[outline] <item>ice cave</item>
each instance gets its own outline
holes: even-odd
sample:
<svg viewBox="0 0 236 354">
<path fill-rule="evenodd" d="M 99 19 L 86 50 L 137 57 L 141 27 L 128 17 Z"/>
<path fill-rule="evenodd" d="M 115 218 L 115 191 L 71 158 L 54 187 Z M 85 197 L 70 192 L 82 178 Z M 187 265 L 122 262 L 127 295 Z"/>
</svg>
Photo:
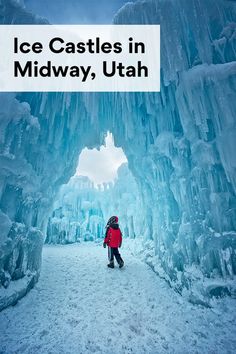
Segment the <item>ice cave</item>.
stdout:
<svg viewBox="0 0 236 354">
<path fill-rule="evenodd" d="M 214 298 L 228 296 L 235 299 L 236 247 L 236 118 L 236 9 L 234 1 L 220 0 L 140 0 L 125 4 L 114 17 L 114 24 L 161 24 L 161 93 L 1 93 L 0 98 L 0 221 L 1 228 L 0 249 L 0 311 L 15 303 L 24 296 L 28 297 L 39 279 L 42 262 L 42 249 L 44 243 L 51 245 L 90 242 L 101 244 L 104 234 L 104 224 L 110 215 L 119 214 L 124 236 L 134 253 L 138 249 L 139 257 L 150 266 L 156 278 L 160 276 L 181 298 L 185 298 L 196 306 L 210 307 Z M 82 150 L 98 148 L 103 145 L 108 131 L 113 135 L 115 147 L 123 149 L 128 162 L 120 166 L 115 183 L 96 188 L 87 177 L 75 176 L 79 156 Z M 48 23 L 43 19 L 30 13 L 16 0 L 3 0 L 0 7 L 0 21 L 7 24 Z"/>
<path fill-rule="evenodd" d="M 86 148 L 81 151 L 76 174 L 71 178 L 67 184 L 62 185 L 54 201 L 53 210 L 48 220 L 45 243 L 54 244 L 66 244 L 84 241 L 101 241 L 104 237 L 104 233 L 106 222 L 109 218 L 111 214 L 118 214 L 124 230 L 124 234 L 128 237 L 135 237 L 135 231 L 133 226 L 135 210 L 135 203 L 137 203 L 138 190 L 136 182 L 129 170 L 126 158 L 122 149 L 114 147 L 113 136 L 108 131 L 105 140 L 104 145 L 97 149 L 90 150 Z M 104 176 L 104 170 L 108 171 Z"/>
</svg>

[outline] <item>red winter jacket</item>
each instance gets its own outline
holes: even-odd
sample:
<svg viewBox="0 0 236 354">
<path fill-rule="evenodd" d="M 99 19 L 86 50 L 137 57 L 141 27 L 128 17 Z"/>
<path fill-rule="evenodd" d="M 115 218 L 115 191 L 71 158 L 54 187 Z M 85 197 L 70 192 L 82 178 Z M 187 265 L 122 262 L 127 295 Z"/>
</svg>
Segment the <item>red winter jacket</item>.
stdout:
<svg viewBox="0 0 236 354">
<path fill-rule="evenodd" d="M 105 242 L 109 247 L 116 248 L 120 247 L 122 242 L 122 234 L 119 228 L 119 225 L 117 224 L 111 224 L 109 228 L 108 228 L 106 232 L 106 236 L 104 240 L 104 244 Z"/>
</svg>

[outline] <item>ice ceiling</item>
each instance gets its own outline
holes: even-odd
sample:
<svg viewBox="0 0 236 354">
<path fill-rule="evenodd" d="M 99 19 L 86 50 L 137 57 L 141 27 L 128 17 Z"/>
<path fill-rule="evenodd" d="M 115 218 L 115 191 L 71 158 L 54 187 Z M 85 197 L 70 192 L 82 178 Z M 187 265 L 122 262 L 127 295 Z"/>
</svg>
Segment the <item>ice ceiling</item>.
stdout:
<svg viewBox="0 0 236 354">
<path fill-rule="evenodd" d="M 45 236 L 48 217 L 52 210 L 53 202 L 60 186 L 68 181 L 75 174 L 79 153 L 86 147 L 90 149 L 98 147 L 103 143 L 106 132 L 110 131 L 114 137 L 115 146 L 122 148 L 127 158 L 130 170 L 137 184 L 138 194 L 131 209 L 126 205 L 127 216 L 133 209 L 137 210 L 132 226 L 137 237 L 144 241 L 153 240 L 155 247 L 155 257 L 170 284 L 176 284 L 179 293 L 186 289 L 191 292 L 192 286 L 197 280 L 206 278 L 219 279 L 232 279 L 236 271 L 235 239 L 236 205 L 235 193 L 236 181 L 235 139 L 236 85 L 235 41 L 236 21 L 235 6 L 232 2 L 220 0 L 146 0 L 128 4 L 120 10 L 115 18 L 115 23 L 160 23 L 162 34 L 162 84 L 160 93 L 99 94 L 39 93 L 15 95 L 3 93 L 0 97 L 0 162 L 1 166 L 0 205 L 1 238 L 0 247 L 0 282 L 2 287 L 10 289 L 12 283 L 22 280 L 24 284 L 22 292 L 13 299 L 6 295 L 1 302 L 1 307 L 7 306 L 33 286 L 39 275 L 43 240 Z M 10 1 L 1 8 L 1 22 L 6 23 L 30 23 L 43 21 L 32 16 Z"/>
</svg>

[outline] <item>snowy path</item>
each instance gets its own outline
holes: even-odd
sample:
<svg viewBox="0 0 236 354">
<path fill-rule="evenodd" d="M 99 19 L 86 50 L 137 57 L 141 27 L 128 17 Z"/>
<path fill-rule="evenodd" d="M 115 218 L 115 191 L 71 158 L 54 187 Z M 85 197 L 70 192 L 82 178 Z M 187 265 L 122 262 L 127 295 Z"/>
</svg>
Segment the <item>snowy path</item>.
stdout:
<svg viewBox="0 0 236 354">
<path fill-rule="evenodd" d="M 64 246 L 48 246 L 44 248 L 42 273 L 39 282 L 33 290 L 14 307 L 7 309 L 0 314 L 0 353 L 8 354 L 12 353 L 29 354 L 80 354 L 92 353 L 115 354 L 133 353 L 137 354 L 150 353 L 234 353 L 236 346 L 235 318 L 232 312 L 222 313 L 218 310 L 214 312 L 210 309 L 206 309 L 186 303 L 181 297 L 168 288 L 167 284 L 151 271 L 149 267 L 130 255 L 128 251 L 121 251 L 127 266 L 123 269 L 106 269 L 106 251 L 100 246 L 91 244 Z"/>
</svg>

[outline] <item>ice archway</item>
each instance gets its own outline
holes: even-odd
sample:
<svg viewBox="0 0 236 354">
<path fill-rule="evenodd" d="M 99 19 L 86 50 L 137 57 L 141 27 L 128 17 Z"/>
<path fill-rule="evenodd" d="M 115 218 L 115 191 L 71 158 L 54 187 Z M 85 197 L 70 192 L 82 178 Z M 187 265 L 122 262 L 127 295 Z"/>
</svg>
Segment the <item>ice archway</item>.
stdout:
<svg viewBox="0 0 236 354">
<path fill-rule="evenodd" d="M 1 132 L 1 181 L 0 218 L 2 227 L 0 269 L 0 284 L 8 289 L 15 280 L 24 279 L 26 284 L 20 296 L 37 281 L 40 267 L 41 250 L 47 217 L 51 209 L 53 200 L 61 184 L 66 183 L 75 172 L 78 155 L 84 147 L 92 148 L 101 145 L 108 130 L 114 135 L 116 146 L 123 148 L 129 163 L 129 167 L 137 182 L 144 207 L 142 225 L 139 231 L 140 238 L 154 240 L 156 258 L 166 278 L 180 291 L 184 288 L 191 289 L 194 283 L 206 277 L 232 278 L 236 271 L 235 258 L 235 139 L 234 135 L 236 103 L 234 97 L 236 88 L 235 39 L 235 8 L 232 3 L 224 1 L 195 1 L 191 0 L 171 1 L 146 0 L 126 5 L 116 16 L 115 23 L 162 23 L 162 85 L 160 94 L 148 93 L 85 94 L 39 93 L 17 95 L 6 94 L 0 96 Z M 9 297 L 0 303 L 2 307 L 15 301 L 16 297 Z"/>
</svg>

